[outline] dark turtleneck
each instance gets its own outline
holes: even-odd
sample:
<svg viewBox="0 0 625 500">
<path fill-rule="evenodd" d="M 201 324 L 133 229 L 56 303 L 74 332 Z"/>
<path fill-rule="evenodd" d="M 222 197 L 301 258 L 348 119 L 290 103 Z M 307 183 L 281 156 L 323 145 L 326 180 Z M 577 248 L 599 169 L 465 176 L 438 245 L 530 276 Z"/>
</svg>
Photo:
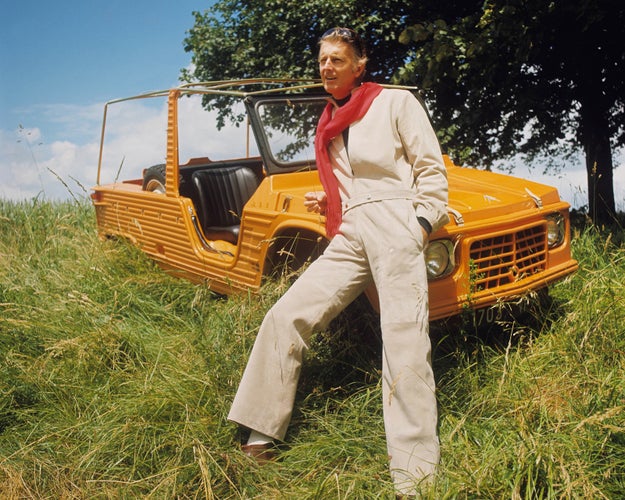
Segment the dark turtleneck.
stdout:
<svg viewBox="0 0 625 500">
<path fill-rule="evenodd" d="M 351 98 L 351 94 L 350 92 L 347 96 L 341 99 L 334 99 L 339 108 L 340 107 L 341 107 L 347 103 Z"/>
<path fill-rule="evenodd" d="M 348 103 L 351 98 L 351 94 L 350 92 L 347 96 L 341 99 L 334 99 L 334 100 L 338 107 L 341 107 Z M 346 127 L 342 132 L 343 139 L 345 147 L 346 151 L 348 146 L 349 132 L 349 127 Z"/>
</svg>

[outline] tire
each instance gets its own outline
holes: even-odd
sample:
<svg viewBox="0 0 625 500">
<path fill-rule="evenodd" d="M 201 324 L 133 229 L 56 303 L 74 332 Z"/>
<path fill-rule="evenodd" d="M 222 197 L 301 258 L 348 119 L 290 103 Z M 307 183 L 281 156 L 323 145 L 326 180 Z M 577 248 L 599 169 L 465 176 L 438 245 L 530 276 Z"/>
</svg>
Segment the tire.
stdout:
<svg viewBox="0 0 625 500">
<path fill-rule="evenodd" d="M 166 183 L 166 168 L 165 164 L 157 164 L 146 169 L 144 173 L 142 186 L 142 190 L 164 194 L 166 191 L 165 187 Z"/>
<path fill-rule="evenodd" d="M 325 238 L 318 234 L 292 229 L 273 238 L 273 242 L 267 256 L 264 270 L 264 274 L 271 276 L 284 275 L 289 275 L 298 271 L 302 266 L 315 260 L 323 253 L 329 242 Z"/>
</svg>

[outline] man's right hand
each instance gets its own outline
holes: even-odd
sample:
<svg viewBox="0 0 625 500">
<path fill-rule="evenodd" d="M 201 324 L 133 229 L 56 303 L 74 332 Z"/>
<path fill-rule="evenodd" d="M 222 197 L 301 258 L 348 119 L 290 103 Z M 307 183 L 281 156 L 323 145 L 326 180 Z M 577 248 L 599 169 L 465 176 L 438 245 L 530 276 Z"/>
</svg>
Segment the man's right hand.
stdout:
<svg viewBox="0 0 625 500">
<path fill-rule="evenodd" d="M 322 215 L 325 214 L 327 203 L 327 198 L 325 192 L 321 191 L 314 192 L 308 192 L 304 195 L 305 199 L 304 204 L 309 212 L 313 212 L 318 213 Z"/>
</svg>

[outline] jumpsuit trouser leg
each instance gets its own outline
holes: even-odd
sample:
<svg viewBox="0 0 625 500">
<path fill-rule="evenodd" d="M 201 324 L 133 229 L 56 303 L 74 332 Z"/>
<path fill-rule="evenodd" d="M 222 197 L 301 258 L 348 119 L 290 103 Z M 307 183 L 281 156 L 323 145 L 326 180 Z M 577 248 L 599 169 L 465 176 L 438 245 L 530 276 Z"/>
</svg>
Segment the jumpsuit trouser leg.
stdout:
<svg viewBox="0 0 625 500">
<path fill-rule="evenodd" d="M 379 292 L 383 343 L 382 378 L 384 419 L 391 472 L 397 490 L 403 493 L 413 493 L 415 482 L 434 472 L 439 459 L 439 446 L 436 428 L 437 414 L 428 325 L 427 283 L 421 232 L 411 200 L 386 200 L 361 205 L 350 210 L 344 215 L 340 234 L 335 236 L 322 256 L 311 264 L 267 314 L 262 323 L 228 418 L 244 426 L 283 441 L 290 420 L 302 363 L 313 331 L 324 327 L 364 290 L 373 278 Z"/>
<path fill-rule="evenodd" d="M 383 205 L 388 208 L 381 214 L 377 203 L 363 206 L 359 214 L 361 221 L 360 235 L 367 243 L 367 253 L 380 300 L 380 318 L 383 344 L 382 375 L 383 407 L 385 429 L 391 472 L 397 492 L 414 495 L 417 482 L 435 475 L 440 456 L 437 423 L 438 417 L 434 378 L 431 361 L 431 344 L 429 336 L 429 312 L 427 275 L 425 266 L 423 233 L 415 215 L 411 200 L 390 200 Z"/>
<path fill-rule="evenodd" d="M 368 264 L 361 249 L 351 243 L 342 233 L 333 238 L 323 254 L 308 267 L 266 314 L 259 330 L 228 417 L 233 421 L 279 440 L 284 439 L 291 416 L 303 359 L 308 349 L 310 339 L 315 329 L 322 329 L 362 292 L 371 279 Z"/>
</svg>

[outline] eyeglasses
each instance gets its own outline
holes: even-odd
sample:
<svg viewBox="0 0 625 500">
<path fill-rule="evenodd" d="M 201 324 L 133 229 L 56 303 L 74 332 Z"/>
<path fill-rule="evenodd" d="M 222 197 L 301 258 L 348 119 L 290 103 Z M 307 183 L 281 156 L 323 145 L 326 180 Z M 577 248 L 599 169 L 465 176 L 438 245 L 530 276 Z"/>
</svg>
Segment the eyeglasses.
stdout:
<svg viewBox="0 0 625 500">
<path fill-rule="evenodd" d="M 328 30 L 321 36 L 320 41 L 322 41 L 328 38 L 341 38 L 345 42 L 350 43 L 356 51 L 358 56 L 361 57 L 365 56 L 366 52 L 364 41 L 362 39 L 355 31 L 349 28 L 335 27 Z"/>
</svg>

